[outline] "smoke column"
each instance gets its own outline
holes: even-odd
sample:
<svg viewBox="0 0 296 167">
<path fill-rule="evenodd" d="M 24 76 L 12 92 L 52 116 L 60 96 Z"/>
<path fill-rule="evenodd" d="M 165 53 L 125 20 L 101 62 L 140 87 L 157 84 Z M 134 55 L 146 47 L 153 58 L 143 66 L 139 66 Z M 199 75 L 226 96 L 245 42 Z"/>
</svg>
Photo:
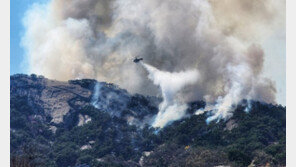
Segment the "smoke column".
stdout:
<svg viewBox="0 0 296 167">
<path fill-rule="evenodd" d="M 98 98 L 99 98 L 100 92 L 100 87 L 101 87 L 99 83 L 96 83 L 95 87 L 94 88 L 94 93 L 92 97 L 91 104 L 97 108 L 98 108 L 96 103 Z"/>
<path fill-rule="evenodd" d="M 149 73 L 148 78 L 152 80 L 154 84 L 160 87 L 163 99 L 159 106 L 159 111 L 152 125 L 154 127 L 158 127 L 162 128 L 167 124 L 173 121 L 180 119 L 184 117 L 186 113 L 187 105 L 177 98 L 177 93 L 185 86 L 190 84 L 194 84 L 198 78 L 198 74 L 197 70 L 190 70 L 182 72 L 172 73 L 158 70 L 156 68 L 144 63 L 141 63 L 144 67 Z"/>
<path fill-rule="evenodd" d="M 231 117 L 233 108 L 243 99 L 251 99 L 274 104 L 276 91 L 274 82 L 262 75 L 263 65 L 265 56 L 264 51 L 260 45 L 267 37 L 278 29 L 279 25 L 284 23 L 285 17 L 285 0 L 186 0 L 169 0 L 165 1 L 151 0 L 52 0 L 45 4 L 34 4 L 27 12 L 23 20 L 25 31 L 22 41 L 22 45 L 25 49 L 30 73 L 36 73 L 53 79 L 62 80 L 77 78 L 94 78 L 100 81 L 112 82 L 132 93 L 139 93 L 153 95 L 158 94 L 158 86 L 162 88 L 160 83 L 151 82 L 146 75 L 150 75 L 145 69 L 132 63 L 132 59 L 137 56 L 143 57 L 146 63 L 162 71 L 172 73 L 195 68 L 199 74 L 198 80 L 194 83 L 187 85 L 182 89 L 178 86 L 178 95 L 185 102 L 196 100 L 204 100 L 208 103 L 205 109 L 196 113 L 211 112 L 208 121 L 227 118 Z M 175 100 L 167 99 L 170 104 Z M 175 120 L 181 117 L 174 116 Z"/>
</svg>

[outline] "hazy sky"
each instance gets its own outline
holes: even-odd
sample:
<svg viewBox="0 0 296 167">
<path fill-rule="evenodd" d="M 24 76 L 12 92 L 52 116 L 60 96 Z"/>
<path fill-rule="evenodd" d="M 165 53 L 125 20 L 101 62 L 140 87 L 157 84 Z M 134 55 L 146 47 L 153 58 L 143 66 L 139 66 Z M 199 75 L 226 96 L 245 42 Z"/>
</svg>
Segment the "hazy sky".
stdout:
<svg viewBox="0 0 296 167">
<path fill-rule="evenodd" d="M 286 105 L 286 38 L 286 34 L 285 30 L 285 26 L 283 26 L 280 30 L 264 42 L 263 46 L 265 53 L 264 71 L 264 75 L 268 77 L 275 81 L 277 90 L 277 102 L 283 105 Z"/>
<path fill-rule="evenodd" d="M 22 19 L 26 11 L 33 3 L 40 2 L 45 2 L 48 0 L 10 0 L 10 54 L 10 72 L 12 76 L 12 74 L 21 73 L 27 73 L 27 65 L 24 58 L 24 51 L 22 47 L 20 46 L 21 38 L 24 32 L 24 29 L 22 25 Z"/>
<path fill-rule="evenodd" d="M 269 78 L 270 78 L 276 83 L 277 93 L 277 102 L 283 105 L 286 105 L 286 48 L 285 25 L 283 25 L 276 33 L 269 38 L 262 44 L 264 49 L 265 54 L 264 75 Z M 20 44 L 24 29 L 22 25 L 22 19 L 26 11 L 33 3 L 38 2 L 45 2 L 48 0 L 11 0 L 10 3 L 10 50 L 11 54 L 10 61 L 10 74 L 23 73 L 27 73 L 28 69 L 28 66 L 25 60 L 25 56 L 24 51 Z"/>
</svg>

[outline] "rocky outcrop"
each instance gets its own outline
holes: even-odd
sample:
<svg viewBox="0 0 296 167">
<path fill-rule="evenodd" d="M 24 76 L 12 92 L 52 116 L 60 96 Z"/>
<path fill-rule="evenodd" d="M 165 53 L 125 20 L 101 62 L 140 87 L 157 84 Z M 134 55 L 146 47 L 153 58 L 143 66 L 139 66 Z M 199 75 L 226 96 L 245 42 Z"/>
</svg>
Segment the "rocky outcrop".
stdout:
<svg viewBox="0 0 296 167">
<path fill-rule="evenodd" d="M 137 94 L 133 95 L 115 85 L 90 79 L 74 80 L 63 82 L 52 80 L 34 75 L 13 75 L 10 79 L 10 130 L 11 162 L 25 159 L 34 152 L 34 156 L 28 159 L 33 167 L 35 163 L 44 164 L 38 166 L 134 166 L 232 166 L 285 166 L 285 111 L 285 107 L 253 101 L 249 112 L 245 112 L 245 103 L 240 104 L 233 114 L 232 118 L 227 121 L 214 122 L 206 124 L 207 114 L 194 115 L 195 111 L 205 106 L 205 102 L 199 101 L 188 103 L 187 116 L 183 119 L 174 122 L 162 129 L 150 128 L 151 122 L 158 111 L 158 105 L 162 99 Z"/>
<path fill-rule="evenodd" d="M 40 110 L 52 118 L 51 122 L 55 124 L 63 123 L 63 117 L 67 114 L 72 110 L 75 111 L 81 106 L 88 104 L 92 95 L 92 91 L 75 84 L 71 84 L 68 82 L 64 82 L 52 80 L 47 79 L 41 76 L 31 75 L 32 76 L 24 75 L 11 75 L 11 81 L 10 85 L 11 89 L 10 92 L 11 96 L 19 97 L 27 97 L 30 105 L 36 110 Z"/>
<path fill-rule="evenodd" d="M 54 133 L 56 130 L 56 125 L 64 123 L 81 126 L 91 120 L 91 117 L 79 114 L 78 111 L 82 108 L 88 105 L 93 105 L 98 109 L 109 113 L 110 115 L 118 117 L 125 117 L 129 124 L 139 125 L 143 119 L 142 123 L 148 123 L 150 117 L 158 111 L 157 107 L 160 101 L 160 98 L 148 97 L 141 95 L 131 95 L 125 90 L 120 88 L 114 84 L 102 82 L 98 82 L 95 80 L 88 79 L 76 80 L 71 80 L 67 82 L 52 80 L 33 74 L 31 75 L 17 74 L 12 76 L 11 75 L 10 92 L 11 96 L 16 97 L 26 97 L 30 106 L 34 109 L 36 113 L 41 113 L 46 117 L 50 117 L 51 129 Z M 78 117 L 77 123 L 73 123 L 74 117 Z"/>
</svg>

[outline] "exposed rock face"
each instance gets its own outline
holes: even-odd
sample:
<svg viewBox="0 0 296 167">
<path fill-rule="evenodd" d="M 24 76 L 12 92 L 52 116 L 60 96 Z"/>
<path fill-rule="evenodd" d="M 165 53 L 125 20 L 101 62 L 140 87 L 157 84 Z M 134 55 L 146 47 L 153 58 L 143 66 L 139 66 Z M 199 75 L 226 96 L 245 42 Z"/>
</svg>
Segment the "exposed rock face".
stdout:
<svg viewBox="0 0 296 167">
<path fill-rule="evenodd" d="M 79 106 L 83 105 L 88 102 L 91 95 L 91 91 L 87 89 L 81 87 L 77 85 L 71 85 L 67 83 L 47 80 L 46 85 L 45 83 L 45 88 L 42 92 L 41 97 L 41 101 L 42 99 L 44 105 L 45 113 L 49 113 L 53 117 L 52 122 L 56 123 L 60 123 L 63 122 L 63 116 L 65 116 L 70 110 L 74 108 L 72 105 Z M 76 99 L 80 99 L 75 101 L 73 105 L 70 101 Z"/>
<path fill-rule="evenodd" d="M 10 135 L 11 161 L 17 162 L 21 161 L 33 152 L 36 157 L 30 160 L 32 164 L 41 162 L 42 166 L 71 166 L 75 167 L 98 166 L 215 166 L 219 167 L 236 166 L 285 166 L 285 107 L 257 102 L 252 102 L 252 107 L 249 112 L 245 112 L 245 104 L 243 103 L 238 107 L 229 121 L 206 124 L 207 114 L 195 115 L 195 111 L 205 106 L 205 102 L 199 101 L 188 103 L 187 118 L 176 121 L 162 129 L 151 128 L 149 125 L 158 111 L 158 105 L 162 99 L 137 94 L 133 95 L 113 84 L 101 82 L 89 79 L 77 80 L 71 80 L 67 82 L 61 82 L 47 79 L 41 76 L 31 75 L 11 75 L 10 94 Z"/>
<path fill-rule="evenodd" d="M 102 82 L 98 82 L 95 80 L 86 79 L 82 80 L 72 80 L 65 82 L 47 79 L 42 76 L 18 74 L 11 76 L 10 91 L 11 96 L 18 97 L 26 97 L 29 103 L 36 113 L 43 113 L 44 116 L 49 116 L 51 125 L 57 125 L 62 123 L 66 124 L 70 123 L 80 126 L 92 120 L 88 115 L 82 115 L 77 112 L 83 107 L 88 105 L 92 105 L 101 110 L 107 112 L 113 116 L 119 117 L 123 115 L 130 124 L 138 125 L 141 123 L 149 123 L 149 118 L 158 111 L 157 107 L 160 101 L 160 99 L 153 97 L 146 97 L 138 94 L 134 95 L 129 94 L 126 90 L 120 88 L 113 84 Z M 72 117 L 76 112 L 78 116 L 78 120 L 76 124 L 72 122 L 73 121 Z M 51 126 L 52 133 L 56 131 L 56 126 Z M 94 97 L 96 93 L 100 96 Z M 100 88 L 97 88 L 98 84 Z M 143 120 L 142 122 L 138 120 Z"/>
<path fill-rule="evenodd" d="M 229 130 L 230 131 L 238 126 L 238 125 L 235 120 L 231 119 L 226 123 L 226 125 L 225 130 Z"/>
<path fill-rule="evenodd" d="M 91 145 L 84 145 L 79 149 L 81 150 L 85 150 L 93 148 L 91 146 Z"/>
<path fill-rule="evenodd" d="M 84 88 L 78 85 L 67 83 L 69 82 L 63 82 L 46 79 L 46 78 L 34 75 L 29 76 L 25 75 L 15 75 L 11 77 L 11 81 L 10 85 L 11 89 L 11 95 L 16 96 L 24 96 L 28 97 L 29 103 L 37 110 L 43 110 L 44 113 L 52 118 L 51 122 L 58 124 L 63 122 L 63 117 L 71 111 L 69 110 L 77 110 L 77 106 L 81 106 L 85 105 L 89 102 L 92 93 L 91 90 Z"/>
<path fill-rule="evenodd" d="M 79 119 L 78 126 L 81 126 L 91 121 L 91 117 L 87 115 L 83 115 L 79 114 Z"/>
</svg>

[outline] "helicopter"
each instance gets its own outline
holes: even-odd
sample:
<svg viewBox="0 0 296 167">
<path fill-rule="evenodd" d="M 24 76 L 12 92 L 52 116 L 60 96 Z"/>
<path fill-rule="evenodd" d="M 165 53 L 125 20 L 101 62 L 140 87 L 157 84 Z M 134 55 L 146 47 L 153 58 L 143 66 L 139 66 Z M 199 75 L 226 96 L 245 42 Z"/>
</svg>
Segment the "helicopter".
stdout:
<svg viewBox="0 0 296 167">
<path fill-rule="evenodd" d="M 137 63 L 143 60 L 143 58 L 137 58 L 137 57 L 132 61 L 135 63 Z"/>
</svg>

